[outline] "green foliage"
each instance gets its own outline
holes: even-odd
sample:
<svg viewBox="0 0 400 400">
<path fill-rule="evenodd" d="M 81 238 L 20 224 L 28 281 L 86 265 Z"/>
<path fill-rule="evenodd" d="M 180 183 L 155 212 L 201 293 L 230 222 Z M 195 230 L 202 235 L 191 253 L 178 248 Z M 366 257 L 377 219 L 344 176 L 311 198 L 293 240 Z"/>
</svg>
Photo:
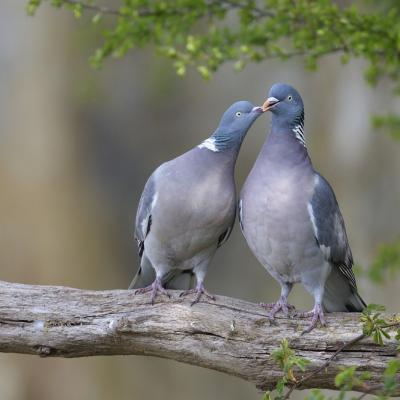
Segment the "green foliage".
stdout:
<svg viewBox="0 0 400 400">
<path fill-rule="evenodd" d="M 51 0 L 50 1 L 51 5 L 57 8 L 65 7 L 72 11 L 72 12 L 76 19 L 82 17 L 83 12 L 91 3 L 82 3 L 78 1 Z M 26 6 L 26 10 L 29 15 L 33 16 L 36 12 L 38 8 L 45 0 L 29 0 Z"/>
<path fill-rule="evenodd" d="M 369 372 L 365 371 L 359 374 L 357 372 L 357 366 L 350 366 L 352 367 L 343 368 L 342 371 L 337 374 L 335 378 L 335 385 L 340 389 L 342 393 L 352 390 L 354 387 L 361 386 L 372 376 Z"/>
<path fill-rule="evenodd" d="M 388 130 L 388 131 L 395 140 L 400 140 L 400 117 L 397 116 L 392 114 L 389 114 L 385 116 L 381 115 L 376 115 L 372 117 L 372 122 L 373 126 L 377 129 L 381 129 L 383 128 Z"/>
<path fill-rule="evenodd" d="M 272 400 L 273 398 L 270 391 L 266 391 L 263 395 L 262 400 Z"/>
<path fill-rule="evenodd" d="M 375 259 L 371 266 L 369 268 L 367 273 L 369 277 L 372 281 L 382 283 L 384 280 L 385 275 L 389 274 L 391 278 L 398 272 L 400 271 L 400 240 L 398 240 L 391 244 L 386 244 L 381 246 Z M 399 124 L 399 134 L 400 132 L 400 122 Z"/>
<path fill-rule="evenodd" d="M 294 389 L 300 386 L 318 371 L 312 371 L 307 375 L 299 380 L 294 376 L 294 369 L 297 368 L 304 372 L 309 361 L 301 357 L 295 355 L 295 353 L 290 347 L 288 342 L 285 338 L 280 344 L 280 347 L 271 354 L 273 358 L 282 370 L 284 374 L 275 387 L 277 395 L 274 397 L 272 392 L 268 391 L 264 393 L 262 400 L 287 400 Z M 305 398 L 307 400 L 345 400 L 348 391 L 362 387 L 366 392 L 371 391 L 371 387 L 368 382 L 371 377 L 371 373 L 367 371 L 357 371 L 357 366 L 342 368 L 335 378 L 335 385 L 339 391 L 338 395 L 328 398 L 320 389 L 312 389 Z M 395 316 L 386 321 L 382 316 L 382 312 L 385 311 L 385 307 L 380 305 L 370 304 L 365 310 L 360 318 L 363 323 L 363 334 L 366 336 L 371 336 L 376 343 L 382 345 L 385 338 L 390 338 L 388 331 L 390 329 L 398 329 L 395 338 L 399 343 L 400 339 L 400 316 Z M 394 394 L 398 384 L 398 376 L 400 369 L 400 358 L 389 361 L 386 369 L 382 377 L 382 384 L 379 388 L 379 392 L 376 397 L 380 400 L 386 399 Z M 365 337 L 361 335 L 355 340 L 360 340 Z M 348 343 L 354 345 L 354 341 Z M 363 398 L 363 394 L 358 398 Z M 342 351 L 346 348 L 342 347 Z"/>
<path fill-rule="evenodd" d="M 226 62 L 232 62 L 235 71 L 240 71 L 250 63 L 257 63 L 273 58 L 283 60 L 296 56 L 303 56 L 305 67 L 311 71 L 316 69 L 320 58 L 329 53 L 340 53 L 342 64 L 347 63 L 352 57 L 365 59 L 368 63 L 363 75 L 372 86 L 382 77 L 389 77 L 395 83 L 395 91 L 400 92 L 400 2 L 396 0 L 386 0 L 379 2 L 364 0 L 354 5 L 342 6 L 331 0 L 173 0 L 120 0 L 115 8 L 105 7 L 92 0 L 28 0 L 27 13 L 32 16 L 43 2 L 48 2 L 55 7 L 70 9 L 76 18 L 81 18 L 85 11 L 95 14 L 90 21 L 101 28 L 103 43 L 89 59 L 94 68 L 100 68 L 107 57 L 123 57 L 129 51 L 139 47 L 152 46 L 157 52 L 171 61 L 178 75 L 183 76 L 192 65 L 206 81 Z M 377 128 L 388 128 L 394 138 L 400 138 L 400 118 L 389 115 L 375 117 L 373 121 Z M 103 15 L 113 15 L 113 19 L 104 20 Z"/>
<path fill-rule="evenodd" d="M 33 16 L 36 12 L 37 8 L 40 6 L 41 2 L 41 0 L 29 0 L 28 4 L 26 6 L 26 10 L 28 14 L 28 15 Z"/>
<path fill-rule="evenodd" d="M 34 15 L 41 3 L 48 2 L 56 8 L 64 7 L 70 10 L 76 18 L 81 18 L 85 11 L 93 13 L 92 24 L 99 25 L 103 38 L 103 45 L 95 50 L 90 60 L 93 68 L 100 68 L 107 57 L 122 57 L 132 49 L 151 45 L 157 52 L 171 61 L 178 75 L 184 76 L 191 65 L 207 81 L 225 62 L 232 62 L 234 70 L 240 71 L 250 63 L 258 63 L 272 58 L 286 60 L 294 56 L 303 56 L 306 68 L 312 71 L 317 68 L 319 59 L 324 55 L 337 52 L 341 54 L 341 61 L 345 64 L 352 58 L 363 58 L 368 62 L 364 74 L 367 81 L 374 85 L 383 77 L 388 77 L 394 81 L 396 93 L 400 93 L 400 2 L 396 0 L 375 1 L 362 0 L 355 5 L 343 6 L 331 0 L 173 0 L 120 0 L 119 5 L 113 9 L 103 6 L 92 0 L 27 0 L 27 14 Z M 389 115 L 375 117 L 373 121 L 377 128 L 386 127 L 395 138 L 400 138 L 400 118 Z M 105 21 L 103 15 L 112 15 L 114 19 Z"/>
<path fill-rule="evenodd" d="M 393 360 L 389 361 L 388 365 L 384 373 L 383 389 L 383 393 L 385 396 L 389 396 L 393 395 L 394 392 L 398 385 L 397 380 L 396 382 L 396 377 L 400 369 L 400 359 L 395 359 L 397 360 Z"/>
<path fill-rule="evenodd" d="M 296 55 L 304 55 L 306 68 L 314 70 L 320 57 L 333 52 L 342 52 L 342 62 L 347 63 L 351 57 L 363 57 L 369 62 L 364 76 L 373 85 L 381 76 L 388 76 L 397 82 L 400 77 L 400 7 L 397 1 L 385 2 L 385 8 L 375 2 L 364 2 L 368 5 L 342 7 L 330 0 L 262 0 L 176 0 L 172 2 L 164 0 L 122 0 L 116 9 L 111 10 L 91 2 L 87 3 L 76 0 L 50 0 L 53 6 L 70 8 L 76 17 L 80 17 L 84 9 L 99 14 L 112 14 L 117 17 L 103 34 L 104 40 L 103 46 L 96 51 L 92 59 L 94 65 L 99 67 L 108 56 L 121 57 L 133 48 L 154 45 L 158 52 L 171 60 L 180 76 L 185 73 L 189 65 L 194 65 L 202 76 L 207 79 L 225 62 L 233 61 L 235 70 L 241 70 L 249 63 L 263 61 L 270 58 L 278 58 L 284 60 Z M 32 15 L 43 0 L 29 0 L 27 10 Z"/>
<path fill-rule="evenodd" d="M 326 397 L 325 396 L 320 389 L 312 389 L 309 394 L 305 397 L 305 400 L 325 400 Z"/>
<path fill-rule="evenodd" d="M 280 398 L 283 394 L 284 390 L 288 382 L 294 383 L 298 382 L 294 374 L 294 369 L 297 367 L 299 370 L 304 372 L 306 367 L 309 363 L 309 360 L 299 356 L 296 356 L 295 352 L 290 348 L 287 339 L 283 339 L 280 344 L 280 347 L 271 354 L 273 358 L 282 370 L 284 373 L 283 377 L 277 382 L 276 390 Z"/>
<path fill-rule="evenodd" d="M 383 345 L 383 338 L 390 338 L 390 335 L 387 333 L 388 327 L 387 328 L 388 323 L 381 317 L 381 313 L 385 311 L 385 307 L 381 305 L 369 304 L 363 312 L 360 319 L 363 324 L 363 332 L 364 334 L 373 338 L 374 342 L 380 345 Z"/>
</svg>

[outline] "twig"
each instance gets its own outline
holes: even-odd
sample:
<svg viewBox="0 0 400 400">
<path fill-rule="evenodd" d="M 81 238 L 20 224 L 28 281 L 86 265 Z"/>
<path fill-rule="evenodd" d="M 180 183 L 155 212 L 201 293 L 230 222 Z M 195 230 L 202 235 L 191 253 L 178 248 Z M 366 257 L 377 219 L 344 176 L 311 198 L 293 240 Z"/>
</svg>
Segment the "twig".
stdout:
<svg viewBox="0 0 400 400">
<path fill-rule="evenodd" d="M 360 396 L 356 398 L 356 400 L 360 400 L 364 398 L 366 396 L 370 394 L 379 394 L 379 391 L 384 388 L 382 384 L 377 385 L 373 385 L 371 386 L 365 383 L 364 384 L 364 388 L 363 392 Z"/>
<path fill-rule="evenodd" d="M 83 9 L 109 15 L 120 16 L 125 15 L 121 11 L 104 6 L 86 3 L 79 0 L 62 0 L 62 4 L 77 5 L 82 7 Z M 146 9 L 138 9 L 136 14 L 140 17 L 160 16 L 169 15 L 181 15 L 187 13 L 190 9 L 181 9 L 159 10 L 155 11 Z M 223 4 L 229 6 L 229 9 L 241 9 L 245 7 L 245 5 L 240 3 L 235 3 L 234 1 L 226 0 L 221 1 L 209 2 L 209 6 L 220 6 Z M 253 8 L 253 10 L 257 15 L 257 17 L 273 17 L 275 14 L 257 8 Z"/>
<path fill-rule="evenodd" d="M 368 336 L 364 334 L 360 334 L 348 342 L 344 343 L 335 351 L 333 355 L 326 360 L 322 365 L 305 376 L 301 379 L 296 382 L 291 386 L 281 400 L 287 400 L 295 389 L 300 387 L 304 383 L 312 378 L 329 366 L 332 361 L 343 351 Z M 382 385 L 376 385 L 372 387 L 366 386 L 366 392 L 362 395 L 356 400 L 361 400 L 365 396 L 370 393 L 375 391 Z M 400 326 L 400 322 L 392 322 L 394 323 L 389 323 L 384 326 L 386 328 L 396 327 Z"/>
<path fill-rule="evenodd" d="M 367 336 L 364 334 L 360 334 L 348 342 L 344 343 L 335 351 L 333 355 L 328 358 L 322 365 L 305 376 L 301 379 L 296 382 L 291 386 L 281 400 L 287 400 L 295 389 L 299 387 L 307 381 L 315 376 L 329 366 L 332 361 L 343 351 L 347 348 L 358 342 Z"/>
<path fill-rule="evenodd" d="M 118 10 L 109 8 L 109 7 L 104 6 L 85 3 L 77 0 L 62 0 L 62 3 L 72 5 L 78 5 L 82 7 L 84 9 L 97 12 L 102 14 L 106 14 L 118 16 L 122 16 L 121 12 Z M 45 0 L 48 1 L 50 0 Z"/>
</svg>

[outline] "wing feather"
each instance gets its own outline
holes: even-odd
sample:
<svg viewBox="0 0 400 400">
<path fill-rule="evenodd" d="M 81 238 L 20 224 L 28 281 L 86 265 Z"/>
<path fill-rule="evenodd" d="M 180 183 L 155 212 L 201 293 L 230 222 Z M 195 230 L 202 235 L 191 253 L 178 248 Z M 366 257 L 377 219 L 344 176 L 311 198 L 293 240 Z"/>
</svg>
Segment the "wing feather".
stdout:
<svg viewBox="0 0 400 400">
<path fill-rule="evenodd" d="M 157 195 L 155 189 L 154 175 L 155 174 L 151 175 L 146 184 L 142 193 L 139 203 L 135 221 L 135 239 L 137 243 L 139 256 L 141 257 L 144 251 L 144 242 L 146 238 L 150 231 L 152 222 L 152 210 L 155 204 L 157 199 Z"/>
<path fill-rule="evenodd" d="M 356 289 L 356 280 L 352 269 L 353 263 L 353 259 L 346 232 L 344 221 L 341 213 L 334 193 L 329 183 L 319 174 L 315 172 L 315 180 L 314 193 L 308 207 L 310 218 L 313 225 L 315 238 L 327 261 L 328 261 L 338 268 L 341 273 L 347 278 L 351 285 Z"/>
</svg>

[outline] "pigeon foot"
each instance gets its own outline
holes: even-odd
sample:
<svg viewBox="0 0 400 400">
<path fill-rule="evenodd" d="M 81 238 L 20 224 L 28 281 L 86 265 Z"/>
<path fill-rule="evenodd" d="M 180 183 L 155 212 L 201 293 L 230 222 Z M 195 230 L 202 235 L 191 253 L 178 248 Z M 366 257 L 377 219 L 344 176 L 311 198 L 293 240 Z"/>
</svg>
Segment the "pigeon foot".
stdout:
<svg viewBox="0 0 400 400">
<path fill-rule="evenodd" d="M 311 322 L 309 326 L 300 334 L 302 335 L 311 332 L 317 325 L 319 320 L 321 326 L 326 326 L 326 323 L 323 310 L 321 304 L 316 304 L 312 310 L 308 312 L 304 312 L 296 314 L 297 317 L 302 318 L 307 318 L 311 317 Z"/>
<path fill-rule="evenodd" d="M 134 294 L 141 294 L 149 292 L 151 292 L 151 304 L 153 304 L 154 306 L 155 299 L 158 293 L 158 292 L 170 298 L 171 296 L 166 289 L 162 286 L 161 281 L 160 279 L 156 278 L 152 284 L 146 287 L 137 289 Z"/>
<path fill-rule="evenodd" d="M 280 311 L 282 311 L 285 317 L 289 316 L 289 315 L 291 311 L 295 311 L 295 307 L 292 305 L 288 303 L 287 297 L 283 296 L 282 295 L 276 303 L 259 303 L 263 308 L 267 309 L 271 309 L 271 310 L 268 314 L 268 315 L 270 319 L 274 319 L 276 314 Z"/>
<path fill-rule="evenodd" d="M 195 287 L 197 288 L 187 290 L 182 292 L 179 297 L 183 297 L 190 294 L 195 294 L 195 299 L 191 302 L 191 306 L 199 302 L 202 296 L 203 295 L 209 299 L 211 300 L 215 300 L 215 296 L 210 293 L 204 288 L 203 284 L 200 284 Z"/>
</svg>

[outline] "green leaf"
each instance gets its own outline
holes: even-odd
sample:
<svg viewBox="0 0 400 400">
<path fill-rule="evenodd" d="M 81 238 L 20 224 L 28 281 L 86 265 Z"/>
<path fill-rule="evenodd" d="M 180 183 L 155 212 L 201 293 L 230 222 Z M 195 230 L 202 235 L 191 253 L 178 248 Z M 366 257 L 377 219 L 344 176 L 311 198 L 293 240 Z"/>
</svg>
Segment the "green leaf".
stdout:
<svg viewBox="0 0 400 400">
<path fill-rule="evenodd" d="M 312 389 L 309 394 L 304 398 L 307 400 L 323 400 L 325 399 L 325 395 L 320 391 L 322 390 L 316 389 Z"/>
<path fill-rule="evenodd" d="M 290 348 L 287 339 L 283 339 L 280 344 L 280 347 L 272 352 L 272 356 L 284 373 L 283 386 L 287 381 L 296 382 L 296 379 L 294 373 L 294 368 L 297 368 L 304 372 L 306 367 L 309 363 L 309 360 L 299 356 L 296 356 L 294 351 Z M 280 382 L 280 387 L 282 386 L 282 382 Z"/>
<path fill-rule="evenodd" d="M 75 4 L 72 9 L 73 9 L 73 13 L 75 18 L 78 19 L 82 17 L 82 14 L 83 8 L 81 4 Z"/>
<path fill-rule="evenodd" d="M 285 379 L 280 379 L 277 383 L 275 388 L 278 394 L 281 395 L 282 395 L 286 386 L 285 386 L 287 382 Z"/>
<path fill-rule="evenodd" d="M 385 307 L 381 305 L 373 304 L 369 304 L 363 311 L 360 320 L 363 324 L 363 333 L 368 336 L 371 336 L 374 342 L 380 345 L 384 345 L 384 338 L 390 339 L 390 334 L 386 331 L 390 328 L 388 326 L 389 322 L 384 319 L 380 317 L 381 312 L 385 311 Z"/>
<path fill-rule="evenodd" d="M 381 245 L 378 251 L 378 254 L 374 262 L 370 267 L 368 271 L 368 274 L 371 280 L 375 282 L 382 283 L 386 275 L 393 277 L 395 273 L 400 272 L 400 239 L 391 244 Z M 400 117 L 392 115 L 388 115 L 386 116 L 374 116 L 372 119 L 373 126 L 378 129 L 388 129 L 394 138 L 398 137 L 400 141 Z"/>
<path fill-rule="evenodd" d="M 28 15 L 33 16 L 36 12 L 41 3 L 41 0 L 31 0 L 27 3 L 26 7 L 26 11 Z"/>
<path fill-rule="evenodd" d="M 388 362 L 387 368 L 385 369 L 384 376 L 384 394 L 387 396 L 391 396 L 394 392 L 396 389 L 398 385 L 397 380 L 397 375 L 400 369 L 400 361 L 399 359 L 395 359 Z"/>
<path fill-rule="evenodd" d="M 244 69 L 245 65 L 246 65 L 244 61 L 242 60 L 238 60 L 234 65 L 234 69 L 237 73 L 238 72 Z"/>
<path fill-rule="evenodd" d="M 210 79 L 211 78 L 211 74 L 210 69 L 203 65 L 201 65 L 197 68 L 202 77 L 206 80 Z"/>
<path fill-rule="evenodd" d="M 336 375 L 335 380 L 335 386 L 339 388 L 345 386 L 347 390 L 351 390 L 352 387 L 356 369 L 357 368 L 356 366 L 352 366 L 344 369 L 339 373 Z"/>
<path fill-rule="evenodd" d="M 272 400 L 271 392 L 270 391 L 266 391 L 263 396 L 262 399 L 263 400 Z"/>
<path fill-rule="evenodd" d="M 93 16 L 91 22 L 92 20 L 92 24 L 94 24 L 94 25 L 99 23 L 101 21 L 102 17 L 103 16 L 99 13 L 98 13 Z"/>
<path fill-rule="evenodd" d="M 367 305 L 367 307 L 363 311 L 369 315 L 370 315 L 374 312 L 382 312 L 386 311 L 386 307 L 383 305 L 371 303 Z"/>
</svg>

